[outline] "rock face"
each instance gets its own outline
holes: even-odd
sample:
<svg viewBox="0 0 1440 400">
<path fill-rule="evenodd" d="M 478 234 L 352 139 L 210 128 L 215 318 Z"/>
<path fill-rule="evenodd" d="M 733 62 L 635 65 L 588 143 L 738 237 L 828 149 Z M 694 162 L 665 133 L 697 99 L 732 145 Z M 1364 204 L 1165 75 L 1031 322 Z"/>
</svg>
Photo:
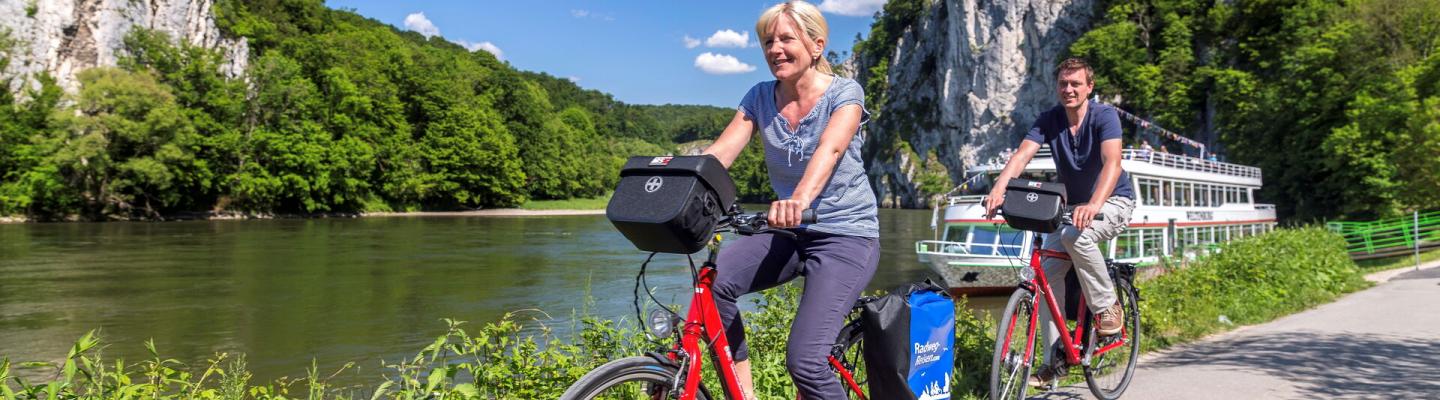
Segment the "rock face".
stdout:
<svg viewBox="0 0 1440 400">
<path fill-rule="evenodd" d="M 1003 150 L 1015 147 L 1039 113 L 1056 105 L 1053 69 L 1066 54 L 1068 47 L 1089 29 L 1097 13 L 1095 0 L 1017 0 L 1013 1 L 939 0 L 932 2 L 927 12 L 901 34 L 888 68 L 886 102 L 866 129 L 868 172 L 883 204 L 893 207 L 926 207 L 928 202 L 918 190 L 917 173 L 932 150 L 956 183 L 962 181 L 971 166 L 996 161 Z M 865 82 L 871 65 L 884 57 L 862 55 L 854 61 L 859 81 Z M 898 147 L 907 142 L 912 152 Z"/>
<path fill-rule="evenodd" d="M 211 0 L 2 0 L 0 4 L 0 31 L 6 31 L 16 46 L 10 50 L 11 61 L 0 76 L 29 78 L 15 80 L 11 85 L 33 84 L 35 73 L 49 72 L 66 91 L 75 91 L 77 83 L 75 75 L 86 68 L 115 65 L 122 50 L 124 36 L 136 26 L 167 32 L 171 37 L 188 43 L 219 50 L 225 57 L 224 73 L 237 78 L 245 69 L 249 51 L 245 38 L 224 38 L 216 25 Z"/>
</svg>

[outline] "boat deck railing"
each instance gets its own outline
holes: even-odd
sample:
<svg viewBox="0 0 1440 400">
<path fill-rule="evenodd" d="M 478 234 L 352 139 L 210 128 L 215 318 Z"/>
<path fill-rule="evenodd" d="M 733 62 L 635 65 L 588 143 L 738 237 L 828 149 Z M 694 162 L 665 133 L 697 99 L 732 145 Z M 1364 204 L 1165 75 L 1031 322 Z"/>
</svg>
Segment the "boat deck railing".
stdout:
<svg viewBox="0 0 1440 400">
<path fill-rule="evenodd" d="M 1262 172 L 1261 168 L 1224 162 L 1207 160 L 1200 158 L 1142 149 L 1122 149 L 1122 159 L 1147 163 L 1155 165 L 1186 170 L 1212 173 L 1258 179 L 1262 179 Z M 978 167 L 998 170 L 1003 167 L 1013 153 L 1013 150 L 1008 150 Z M 1051 157 L 1052 153 L 1047 145 L 1042 145 L 1033 159 L 1042 159 Z"/>
<path fill-rule="evenodd" d="M 1015 257 L 1024 250 L 1024 245 L 994 244 L 981 244 L 965 242 L 957 242 L 933 240 L 916 241 L 916 253 L 925 256 L 931 255 L 952 256 L 959 255 L 985 257 Z"/>
<path fill-rule="evenodd" d="M 1142 149 L 1123 149 L 1122 154 L 1122 159 L 1149 163 L 1155 165 L 1187 170 L 1259 179 L 1263 178 L 1260 168 L 1198 158 L 1181 155 L 1172 154 Z"/>
</svg>

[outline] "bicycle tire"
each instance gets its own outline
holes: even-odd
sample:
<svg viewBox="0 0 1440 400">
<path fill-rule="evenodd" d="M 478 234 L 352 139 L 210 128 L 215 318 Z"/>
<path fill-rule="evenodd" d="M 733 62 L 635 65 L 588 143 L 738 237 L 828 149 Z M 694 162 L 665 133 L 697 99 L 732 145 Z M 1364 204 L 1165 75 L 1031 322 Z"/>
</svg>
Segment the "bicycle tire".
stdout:
<svg viewBox="0 0 1440 400">
<path fill-rule="evenodd" d="M 645 356 L 636 356 L 611 361 L 589 372 L 565 391 L 560 400 L 652 399 L 670 399 L 670 387 L 678 371 L 676 367 Z M 706 400 L 712 398 L 702 385 L 695 399 Z M 611 392 L 619 388 L 621 392 Z"/>
<path fill-rule="evenodd" d="M 1128 387 L 1132 379 L 1138 358 L 1141 337 L 1140 318 L 1137 299 L 1139 294 L 1128 280 L 1120 279 L 1116 281 L 1116 294 L 1125 316 L 1123 327 L 1127 337 L 1127 343 L 1090 360 L 1090 364 L 1083 369 L 1087 385 L 1094 396 L 1103 400 L 1111 400 L 1118 399 Z M 1098 336 L 1096 324 L 1091 324 L 1089 331 L 1090 343 L 1097 343 Z M 1103 346 L 1103 344 L 1096 344 L 1088 347 L 1094 349 Z M 1122 361 L 1123 365 L 1113 363 Z M 1116 367 L 1124 368 L 1122 372 Z"/>
<path fill-rule="evenodd" d="M 1027 393 L 1029 376 L 1040 353 L 1032 348 L 1030 357 L 1024 357 L 1024 344 L 1030 331 L 1037 329 L 1032 324 L 1032 315 L 1035 311 L 1035 294 L 1029 290 L 1019 289 L 1011 295 L 999 324 L 997 324 L 996 342 L 994 347 L 990 383 L 990 400 L 1023 399 Z M 1012 338 L 1007 349 L 1005 337 Z M 1036 333 L 1036 343 L 1042 342 Z M 1015 346 L 1018 338 L 1019 347 Z"/>
</svg>

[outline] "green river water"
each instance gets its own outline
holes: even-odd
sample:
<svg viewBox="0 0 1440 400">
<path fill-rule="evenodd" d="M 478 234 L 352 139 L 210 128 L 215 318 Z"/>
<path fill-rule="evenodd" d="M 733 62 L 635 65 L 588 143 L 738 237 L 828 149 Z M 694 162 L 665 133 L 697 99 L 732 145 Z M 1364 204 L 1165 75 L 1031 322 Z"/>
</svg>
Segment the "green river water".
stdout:
<svg viewBox="0 0 1440 400">
<path fill-rule="evenodd" d="M 106 358 L 148 359 L 143 342 L 152 337 L 162 356 L 198 364 L 220 352 L 244 353 L 257 381 L 303 376 L 313 359 L 323 373 L 353 361 L 357 367 L 334 378 L 340 382 L 379 383 L 385 361 L 411 356 L 446 330 L 442 317 L 468 321 L 471 327 L 498 319 L 507 311 L 523 310 L 564 334 L 590 294 L 595 302 L 591 314 L 608 317 L 632 316 L 632 279 L 645 255 L 632 247 L 602 215 L 525 217 L 382 217 L 347 219 L 28 224 L 0 225 L 0 356 L 15 361 L 59 361 L 76 338 L 98 327 Z M 929 238 L 929 210 L 881 210 L 882 263 L 870 287 L 878 290 L 925 277 L 928 270 L 915 261 L 913 241 Z M 687 302 L 688 272 L 683 256 L 661 255 L 653 261 L 648 279 L 662 302 Z M 978 307 L 999 307 L 997 299 L 974 299 Z"/>
</svg>

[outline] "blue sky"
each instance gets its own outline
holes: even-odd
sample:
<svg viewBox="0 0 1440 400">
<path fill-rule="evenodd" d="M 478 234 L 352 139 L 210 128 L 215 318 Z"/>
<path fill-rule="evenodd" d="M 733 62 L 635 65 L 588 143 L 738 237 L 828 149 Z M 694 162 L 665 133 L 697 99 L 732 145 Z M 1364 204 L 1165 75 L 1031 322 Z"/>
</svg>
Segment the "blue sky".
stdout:
<svg viewBox="0 0 1440 400">
<path fill-rule="evenodd" d="M 758 14 L 777 1 L 594 1 L 572 0 L 493 1 L 421 1 L 327 0 L 327 6 L 349 10 L 397 27 L 440 36 L 471 48 L 492 51 L 518 69 L 540 72 L 571 79 L 584 88 L 603 91 L 628 104 L 699 104 L 734 107 L 753 83 L 771 79 L 753 30 Z M 824 11 L 830 27 L 830 50 L 849 52 L 857 34 L 867 34 L 874 15 L 884 0 L 815 0 Z"/>
</svg>

